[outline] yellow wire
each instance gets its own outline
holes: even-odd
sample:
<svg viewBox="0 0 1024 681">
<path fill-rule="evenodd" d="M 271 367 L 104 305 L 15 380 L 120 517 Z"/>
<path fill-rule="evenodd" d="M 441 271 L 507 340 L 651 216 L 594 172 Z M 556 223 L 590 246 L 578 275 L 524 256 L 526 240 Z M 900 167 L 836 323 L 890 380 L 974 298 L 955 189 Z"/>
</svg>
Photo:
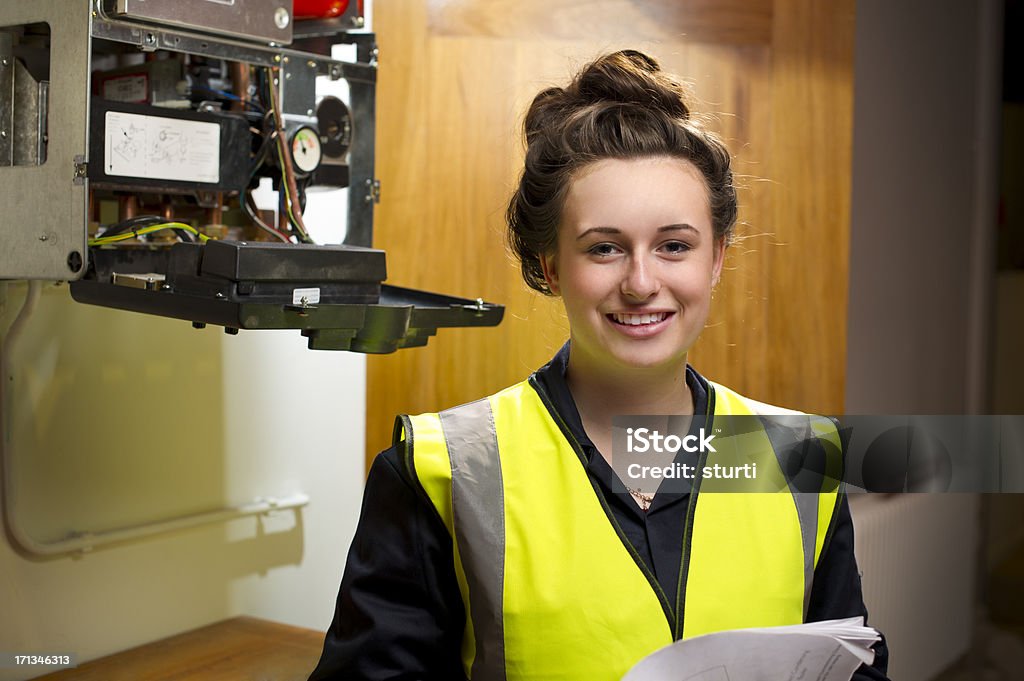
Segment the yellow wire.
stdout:
<svg viewBox="0 0 1024 681">
<path fill-rule="evenodd" d="M 169 222 L 154 225 L 150 225 L 132 230 L 128 232 L 107 237 L 96 237 L 88 240 L 88 245 L 92 246 L 109 244 L 131 239 L 148 234 L 169 229 L 182 229 L 198 237 L 200 241 L 205 243 L 211 238 L 203 234 L 190 225 L 179 222 Z"/>
</svg>

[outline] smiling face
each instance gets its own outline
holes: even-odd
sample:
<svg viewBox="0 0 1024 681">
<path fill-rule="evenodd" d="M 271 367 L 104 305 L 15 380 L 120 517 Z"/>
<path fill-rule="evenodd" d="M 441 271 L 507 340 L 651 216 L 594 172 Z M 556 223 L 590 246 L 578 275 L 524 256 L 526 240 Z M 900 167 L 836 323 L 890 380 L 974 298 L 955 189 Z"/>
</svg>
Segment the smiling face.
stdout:
<svg viewBox="0 0 1024 681">
<path fill-rule="evenodd" d="M 638 370 L 679 371 L 685 363 L 686 355 L 704 327 L 708 315 L 712 288 L 719 278 L 724 254 L 724 242 L 714 237 L 706 187 L 700 172 L 689 162 L 668 156 L 625 160 L 607 158 L 587 166 L 572 182 L 564 207 L 556 251 L 542 258 L 542 267 L 551 290 L 562 297 L 570 326 L 572 366 L 609 375 Z"/>
</svg>

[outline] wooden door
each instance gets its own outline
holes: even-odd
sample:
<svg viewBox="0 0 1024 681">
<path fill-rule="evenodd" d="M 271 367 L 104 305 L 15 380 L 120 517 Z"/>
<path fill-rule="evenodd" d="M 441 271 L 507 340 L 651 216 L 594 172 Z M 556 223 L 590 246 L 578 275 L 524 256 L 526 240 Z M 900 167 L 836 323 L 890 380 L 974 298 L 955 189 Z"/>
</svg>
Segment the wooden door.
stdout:
<svg viewBox="0 0 1024 681">
<path fill-rule="evenodd" d="M 521 121 L 530 100 L 544 86 L 566 83 L 575 69 L 603 52 L 629 47 L 645 50 L 694 86 L 698 111 L 709 114 L 709 124 L 724 135 L 734 156 L 740 188 L 740 242 L 731 248 L 708 326 L 689 359 L 706 376 L 757 399 L 819 413 L 841 413 L 844 391 L 852 115 L 854 0 L 377 0 L 373 17 L 380 47 L 377 160 L 383 195 L 375 220 L 375 246 L 387 250 L 389 283 L 506 304 L 505 321 L 494 329 L 442 330 L 426 347 L 368 358 L 367 455 L 388 446 L 394 414 L 433 411 L 482 397 L 522 379 L 548 360 L 568 336 L 560 302 L 527 290 L 505 248 L 503 213 L 522 159 Z"/>
</svg>

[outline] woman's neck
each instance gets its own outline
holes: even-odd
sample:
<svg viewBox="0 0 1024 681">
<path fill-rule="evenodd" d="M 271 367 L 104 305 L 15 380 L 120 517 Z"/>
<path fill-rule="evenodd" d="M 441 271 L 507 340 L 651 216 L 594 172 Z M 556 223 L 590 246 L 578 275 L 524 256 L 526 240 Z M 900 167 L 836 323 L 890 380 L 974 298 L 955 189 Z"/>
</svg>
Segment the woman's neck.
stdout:
<svg viewBox="0 0 1024 681">
<path fill-rule="evenodd" d="M 675 371 L 667 371 L 663 368 L 639 369 L 615 371 L 606 366 L 600 368 L 587 366 L 586 360 L 570 354 L 567 370 L 566 381 L 585 426 L 604 428 L 610 427 L 612 416 L 635 415 L 690 415 L 694 410 L 692 394 L 686 382 L 685 356 Z"/>
</svg>

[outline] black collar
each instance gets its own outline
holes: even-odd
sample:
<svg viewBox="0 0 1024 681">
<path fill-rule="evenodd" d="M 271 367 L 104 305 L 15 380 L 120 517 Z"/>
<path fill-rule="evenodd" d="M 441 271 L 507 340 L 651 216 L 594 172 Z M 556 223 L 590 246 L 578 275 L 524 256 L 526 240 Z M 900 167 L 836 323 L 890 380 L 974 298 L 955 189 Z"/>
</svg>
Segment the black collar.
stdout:
<svg viewBox="0 0 1024 681">
<path fill-rule="evenodd" d="M 581 446 L 588 460 L 596 449 L 584 430 L 575 402 L 565 380 L 571 343 L 567 341 L 550 361 L 533 374 L 549 397 L 553 406 L 562 417 L 566 425 Z M 709 390 L 707 380 L 703 377 L 691 366 L 686 364 L 686 382 L 692 394 L 695 414 L 706 414 L 708 409 L 708 398 Z"/>
</svg>

